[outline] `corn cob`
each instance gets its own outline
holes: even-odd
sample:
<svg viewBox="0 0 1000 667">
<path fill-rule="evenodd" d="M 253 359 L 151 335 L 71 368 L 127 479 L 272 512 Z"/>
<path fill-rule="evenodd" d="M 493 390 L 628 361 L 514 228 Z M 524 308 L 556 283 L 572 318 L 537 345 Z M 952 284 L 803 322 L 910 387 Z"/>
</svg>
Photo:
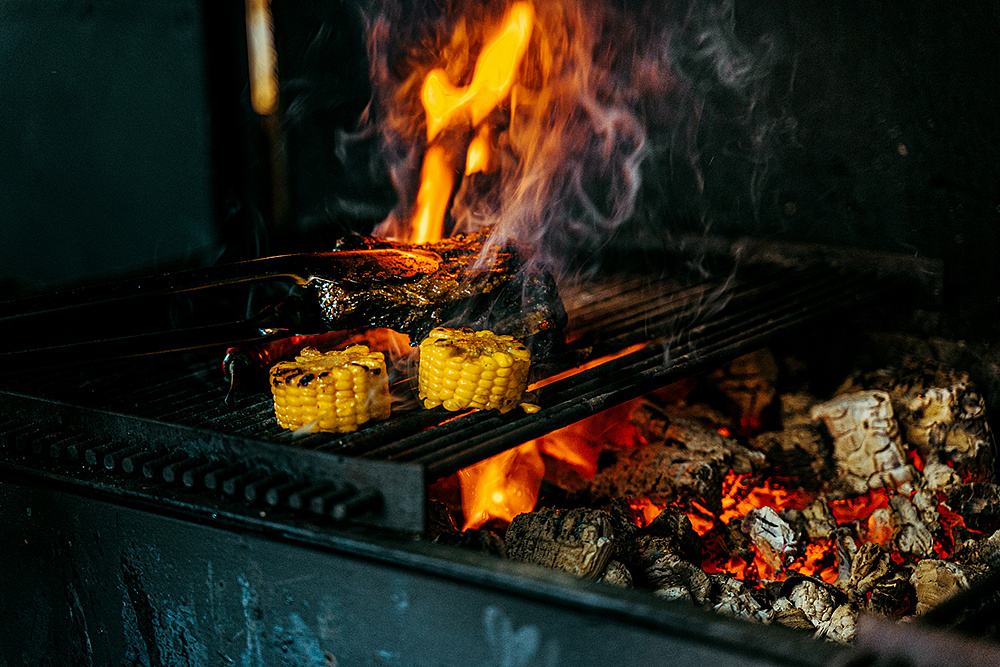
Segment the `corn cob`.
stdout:
<svg viewBox="0 0 1000 667">
<path fill-rule="evenodd" d="M 425 407 L 429 409 L 440 405 L 450 411 L 468 409 L 498 409 L 505 413 L 514 407 L 521 399 L 526 387 L 531 355 L 523 344 L 509 335 L 497 335 L 490 331 L 473 331 L 466 329 L 434 328 L 420 344 L 418 375 L 418 393 Z"/>
<path fill-rule="evenodd" d="M 282 428 L 293 430 L 306 427 L 310 432 L 351 432 L 367 421 L 384 419 L 389 416 L 390 400 L 384 353 L 372 352 L 366 345 L 354 345 L 343 350 L 324 353 L 309 347 L 303 349 L 294 361 L 279 362 L 270 369 L 270 381 L 277 421 Z"/>
</svg>

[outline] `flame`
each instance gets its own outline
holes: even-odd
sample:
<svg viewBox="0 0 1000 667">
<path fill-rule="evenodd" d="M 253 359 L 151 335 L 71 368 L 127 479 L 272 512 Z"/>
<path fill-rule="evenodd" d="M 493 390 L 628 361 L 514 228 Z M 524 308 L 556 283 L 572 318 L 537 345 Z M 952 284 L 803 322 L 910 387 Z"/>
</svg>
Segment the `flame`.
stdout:
<svg viewBox="0 0 1000 667">
<path fill-rule="evenodd" d="M 442 146 L 430 146 L 425 154 L 421 174 L 421 183 L 417 198 L 417 208 L 412 223 L 411 243 L 425 243 L 440 240 L 443 236 L 444 220 L 455 178 L 448 153 Z"/>
<path fill-rule="evenodd" d="M 462 530 L 478 528 L 492 519 L 499 519 L 508 523 L 517 515 L 533 510 L 537 501 L 540 484 L 545 472 L 545 466 L 537 446 L 533 443 L 527 443 L 459 471 L 463 509 L 465 520 Z"/>
<path fill-rule="evenodd" d="M 490 128 L 486 125 L 481 125 L 467 150 L 465 175 L 482 172 L 490 171 L 492 151 L 490 141 Z"/>
<path fill-rule="evenodd" d="M 463 129 L 477 127 L 510 93 L 517 71 L 528 45 L 534 22 L 534 9 L 528 2 L 517 2 L 511 8 L 499 33 L 485 45 L 476 62 L 471 82 L 465 87 L 454 87 L 443 69 L 437 67 L 426 75 L 421 92 L 421 100 L 426 119 L 428 148 L 422 165 L 415 213 L 411 221 L 411 242 L 420 243 L 440 240 L 444 234 L 444 222 L 455 181 L 453 150 L 435 141 L 444 129 L 456 125 Z M 484 125 L 466 148 L 466 174 L 485 171 L 490 160 L 489 131 Z"/>
<path fill-rule="evenodd" d="M 443 69 L 435 69 L 428 74 L 424 82 L 421 97 L 427 120 L 427 137 L 429 142 L 458 117 L 465 115 L 472 127 L 479 124 L 509 93 L 514 81 L 514 75 L 526 50 L 533 25 L 534 13 L 533 7 L 528 2 L 517 2 L 509 10 L 503 28 L 483 49 L 476 63 L 471 83 L 464 87 L 455 87 L 449 82 L 447 74 Z"/>
</svg>

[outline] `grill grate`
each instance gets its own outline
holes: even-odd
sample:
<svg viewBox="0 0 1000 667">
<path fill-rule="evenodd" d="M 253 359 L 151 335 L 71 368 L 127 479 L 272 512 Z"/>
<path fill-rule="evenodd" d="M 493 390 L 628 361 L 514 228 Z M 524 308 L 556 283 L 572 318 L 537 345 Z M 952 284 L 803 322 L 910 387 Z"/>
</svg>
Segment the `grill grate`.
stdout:
<svg viewBox="0 0 1000 667">
<path fill-rule="evenodd" d="M 160 495 L 163 488 L 211 492 L 213 498 L 232 501 L 238 512 L 263 507 L 311 518 L 353 519 L 398 530 L 422 531 L 427 482 L 756 348 L 781 332 L 851 309 L 898 288 L 894 280 L 815 267 L 795 270 L 770 268 L 745 277 L 681 286 L 674 283 L 629 277 L 562 292 L 570 320 L 568 349 L 545 362 L 552 375 L 533 388 L 541 411 L 534 414 L 482 412 L 459 414 L 420 409 L 404 379 L 397 384 L 392 418 L 347 435 L 315 434 L 299 437 L 276 426 L 269 394 L 244 396 L 227 405 L 219 355 L 200 353 L 80 366 L 24 388 L 8 380 L 21 394 L 8 393 L 0 408 L 1 460 L 4 465 L 99 485 L 116 493 Z M 589 360 L 596 365 L 577 372 L 567 371 Z"/>
</svg>

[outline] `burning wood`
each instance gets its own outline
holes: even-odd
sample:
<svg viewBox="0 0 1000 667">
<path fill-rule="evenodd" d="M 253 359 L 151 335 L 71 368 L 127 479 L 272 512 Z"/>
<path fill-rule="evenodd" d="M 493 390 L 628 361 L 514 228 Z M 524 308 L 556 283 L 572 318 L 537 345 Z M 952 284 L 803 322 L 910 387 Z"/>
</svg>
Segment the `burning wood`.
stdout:
<svg viewBox="0 0 1000 667">
<path fill-rule="evenodd" d="M 897 424 L 894 419 L 889 395 L 880 391 L 863 391 L 844 395 L 814 407 L 812 411 L 813 418 L 823 420 L 834 440 L 834 457 L 844 488 L 855 494 L 884 486 L 893 487 L 905 485 L 914 479 L 916 473 L 906 462 Z"/>
<path fill-rule="evenodd" d="M 582 509 L 575 509 L 567 511 L 546 510 L 520 515 L 513 520 L 507 533 L 507 553 L 511 559 L 545 565 L 582 577 L 594 579 L 604 572 L 612 555 L 614 535 L 610 519 L 606 513 Z"/>
<path fill-rule="evenodd" d="M 648 498 L 655 504 L 666 505 L 681 497 L 699 499 L 710 508 L 721 509 L 722 497 L 722 481 L 731 469 L 742 475 L 750 473 L 764 459 L 759 453 L 751 451 L 700 422 L 665 413 L 650 403 L 640 403 L 633 412 L 632 421 L 648 443 L 616 454 L 618 458 L 613 464 L 597 472 L 590 486 L 590 494 L 595 497 L 614 498 L 619 497 Z M 655 426 L 664 418 L 669 425 L 662 431 Z"/>
<path fill-rule="evenodd" d="M 785 431 L 754 435 L 751 450 L 719 432 L 727 431 L 714 407 L 696 404 L 665 405 L 664 401 L 683 401 L 673 394 L 650 395 L 632 405 L 631 418 L 636 443 L 607 445 L 590 484 L 570 491 L 572 499 L 606 508 L 596 523 L 589 531 L 589 548 L 578 538 L 528 539 L 522 559 L 545 562 L 612 584 L 642 588 L 668 599 L 687 601 L 735 617 L 801 628 L 830 641 L 853 642 L 860 612 L 899 618 L 922 612 L 1000 566 L 1000 532 L 976 542 L 965 525 L 966 517 L 994 531 L 1000 522 L 1000 485 L 972 482 L 960 472 L 961 466 L 943 454 L 925 465 L 918 445 L 907 440 L 897 426 L 889 392 L 851 385 L 854 390 L 824 403 L 805 405 L 806 392 L 782 395 L 798 397 Z M 515 518 L 513 536 L 524 544 L 524 535 L 559 535 L 550 509 Z M 992 460 L 992 441 L 983 439 L 978 460 Z M 805 422 L 805 412 L 824 423 L 834 442 L 824 436 L 821 424 Z M 595 535 L 612 541 L 606 555 L 598 548 Z M 768 473 L 782 474 L 782 479 L 762 479 Z"/>
</svg>

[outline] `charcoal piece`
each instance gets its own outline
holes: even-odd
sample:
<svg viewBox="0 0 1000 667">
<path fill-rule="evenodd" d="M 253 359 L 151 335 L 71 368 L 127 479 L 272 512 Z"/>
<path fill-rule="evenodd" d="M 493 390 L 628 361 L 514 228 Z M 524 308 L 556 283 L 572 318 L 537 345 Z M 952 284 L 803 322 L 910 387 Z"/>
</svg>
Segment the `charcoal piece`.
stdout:
<svg viewBox="0 0 1000 667">
<path fill-rule="evenodd" d="M 582 508 L 566 510 L 544 509 L 515 517 L 507 532 L 507 556 L 514 560 L 539 564 L 565 571 L 584 578 L 595 578 L 603 573 L 612 554 L 614 537 L 610 519 L 606 513 Z"/>
<path fill-rule="evenodd" d="M 764 424 L 763 414 L 775 402 L 778 367 L 771 350 L 763 349 L 739 357 L 706 375 L 706 382 L 716 389 L 726 403 L 740 434 L 750 434 L 760 431 Z"/>
<path fill-rule="evenodd" d="M 836 554 L 838 566 L 838 576 L 836 583 L 838 588 L 845 591 L 849 589 L 853 565 L 858 549 L 857 545 L 849 527 L 840 527 L 834 532 Z"/>
<path fill-rule="evenodd" d="M 915 591 L 916 599 L 916 613 L 920 615 L 960 592 L 969 588 L 970 583 L 965 570 L 960 564 L 929 558 L 920 561 L 915 565 L 909 580 Z"/>
<path fill-rule="evenodd" d="M 334 250 L 391 248 L 435 253 L 443 259 L 437 271 L 411 280 L 381 281 L 375 285 L 345 281 L 313 280 L 323 319 L 331 329 L 340 330 L 363 327 L 386 327 L 409 335 L 412 341 L 417 342 L 436 326 L 467 327 L 490 330 L 524 339 L 529 337 L 540 346 L 531 352 L 544 357 L 564 336 L 566 315 L 552 277 L 538 269 L 524 269 L 515 248 L 488 246 L 486 232 L 452 237 L 432 244 L 412 244 L 357 236 L 345 239 Z"/>
<path fill-rule="evenodd" d="M 667 507 L 641 532 L 652 537 L 667 539 L 671 550 L 689 560 L 695 561 L 699 558 L 701 551 L 700 538 L 694 530 L 687 515 L 672 507 Z"/>
<path fill-rule="evenodd" d="M 426 536 L 434 542 L 492 554 L 501 557 L 506 557 L 506 547 L 502 538 L 494 532 L 483 529 L 460 531 L 457 527 L 446 505 L 439 501 L 429 501 L 428 506 L 428 527 Z"/>
<path fill-rule="evenodd" d="M 763 559 L 775 570 L 781 570 L 796 549 L 796 537 L 790 525 L 782 519 L 774 509 L 769 507 L 751 509 L 743 518 L 741 528 Z"/>
<path fill-rule="evenodd" d="M 934 537 L 931 530 L 924 522 L 921 513 L 910 499 L 905 496 L 895 495 L 889 498 L 891 513 L 891 522 L 893 530 L 893 544 L 900 553 L 912 555 L 922 558 L 926 558 L 934 555 Z"/>
<path fill-rule="evenodd" d="M 771 615 L 753 595 L 744 583 L 723 574 L 718 573 L 709 575 L 712 586 L 711 595 L 708 603 L 713 611 L 729 616 L 759 622 L 765 622 L 770 620 Z"/>
<path fill-rule="evenodd" d="M 962 483 L 961 479 L 951 466 L 937 462 L 928 462 L 922 473 L 922 488 L 935 493 L 940 492 L 946 492 Z"/>
<path fill-rule="evenodd" d="M 711 583 L 707 575 L 702 569 L 673 553 L 667 553 L 641 571 L 643 581 L 653 590 L 655 595 L 670 600 L 686 600 L 700 605 L 706 601 L 711 590 Z"/>
<path fill-rule="evenodd" d="M 817 628 L 816 637 L 844 644 L 851 644 L 857 638 L 857 611 L 849 604 L 842 604 L 835 609 L 826 623 Z"/>
<path fill-rule="evenodd" d="M 887 576 L 883 577 L 873 585 L 870 595 L 867 608 L 869 612 L 889 617 L 898 618 L 912 612 L 915 601 L 915 590 L 910 581 L 911 572 L 906 568 L 896 567 Z"/>
<path fill-rule="evenodd" d="M 834 440 L 833 456 L 842 485 L 850 493 L 861 494 L 875 488 L 885 487 L 907 489 L 908 483 L 917 477 L 915 471 L 907 462 L 888 394 L 880 391 L 864 391 L 839 396 L 812 409 L 812 416 L 823 421 Z"/>
<path fill-rule="evenodd" d="M 751 449 L 764 453 L 773 470 L 773 474 L 797 480 L 800 486 L 805 490 L 818 491 L 825 482 L 834 478 L 830 443 L 817 425 L 809 423 L 789 426 L 779 431 L 771 431 L 759 434 L 750 440 L 749 445 Z"/>
<path fill-rule="evenodd" d="M 804 612 L 793 604 L 787 597 L 780 597 L 774 601 L 772 605 L 771 622 L 777 624 L 787 627 L 800 630 L 815 630 L 815 626 L 810 621 Z"/>
<path fill-rule="evenodd" d="M 980 578 L 993 572 L 1000 570 L 1000 529 L 988 537 L 977 540 L 967 540 L 957 551 L 953 560 L 962 566 L 973 583 Z"/>
<path fill-rule="evenodd" d="M 885 370 L 855 379 L 855 383 L 868 383 L 868 388 L 884 390 L 890 396 L 905 441 L 919 450 L 926 459 L 952 463 L 963 478 L 986 482 L 992 478 L 996 451 L 995 442 L 987 422 L 985 402 L 967 373 L 955 371 L 938 363 L 924 360 L 906 359 L 899 370 Z"/>
<path fill-rule="evenodd" d="M 1000 485 L 981 483 L 952 486 L 947 492 L 948 505 L 965 519 L 966 527 L 980 531 L 994 531 L 1000 523 Z"/>
<path fill-rule="evenodd" d="M 603 573 L 598 577 L 598 581 L 623 588 L 629 588 L 633 587 L 633 579 L 630 571 L 622 562 L 615 560 L 610 560 Z"/>
<path fill-rule="evenodd" d="M 837 523 L 829 506 L 825 501 L 818 500 L 805 507 L 801 512 L 805 532 L 811 539 L 829 539 L 837 529 Z"/>
<path fill-rule="evenodd" d="M 802 611 L 811 624 L 820 628 L 831 620 L 834 610 L 838 607 L 837 599 L 827 587 L 812 579 L 803 579 L 792 588 L 788 598 L 794 606 Z"/>
<path fill-rule="evenodd" d="M 790 429 L 804 425 L 812 426 L 814 421 L 811 415 L 811 408 L 820 402 L 816 397 L 807 392 L 791 392 L 778 395 L 780 425 L 783 429 Z"/>
<path fill-rule="evenodd" d="M 888 547 L 894 532 L 893 518 L 893 514 L 891 510 L 887 508 L 879 508 L 872 512 L 867 521 L 867 536 L 868 540 L 877 543 L 881 546 Z"/>
<path fill-rule="evenodd" d="M 857 549 L 852 562 L 850 577 L 847 584 L 848 600 L 860 606 L 864 606 L 867 593 L 873 588 L 878 581 L 889 574 L 892 569 L 892 563 L 888 554 L 877 543 L 867 542 Z"/>
<path fill-rule="evenodd" d="M 692 498 L 704 503 L 711 511 L 721 513 L 722 481 L 731 469 L 740 474 L 750 473 L 764 461 L 759 453 L 750 451 L 702 423 L 688 419 L 671 417 L 671 422 L 665 431 L 666 438 L 650 439 L 652 434 L 644 433 L 647 443 L 619 452 L 616 461 L 596 474 L 589 487 L 590 494 L 597 498 L 612 498 L 616 497 L 647 498 L 657 505 L 668 505 L 680 498 Z M 641 412 L 645 409 L 641 403 L 636 410 Z"/>
</svg>

